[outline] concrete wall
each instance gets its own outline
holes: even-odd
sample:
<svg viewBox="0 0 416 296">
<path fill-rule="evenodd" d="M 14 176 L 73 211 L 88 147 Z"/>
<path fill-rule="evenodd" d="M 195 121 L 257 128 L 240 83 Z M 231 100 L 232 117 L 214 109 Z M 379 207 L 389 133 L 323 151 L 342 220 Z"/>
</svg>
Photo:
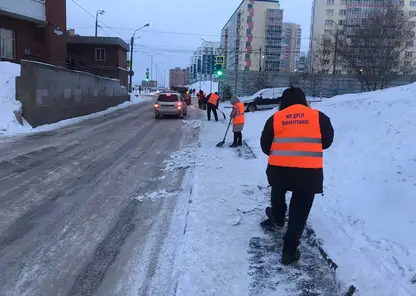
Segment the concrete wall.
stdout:
<svg viewBox="0 0 416 296">
<path fill-rule="evenodd" d="M 16 99 L 22 102 L 23 108 L 23 117 L 34 127 L 57 122 L 61 120 L 85 115 L 101 111 L 129 100 L 127 89 L 121 87 L 119 80 L 108 79 L 83 72 L 79 72 L 31 61 L 21 60 L 21 75 L 16 78 Z"/>
<path fill-rule="evenodd" d="M 365 91 L 359 80 L 353 76 L 349 75 L 332 75 L 328 74 L 317 77 L 310 77 L 304 78 L 300 75 L 296 76 L 292 73 L 256 71 L 235 71 L 225 70 L 219 82 L 219 90 L 221 94 L 225 85 L 230 85 L 232 93 L 241 96 L 246 96 L 251 95 L 263 88 L 268 88 L 287 87 L 292 84 L 300 87 L 305 91 L 306 95 L 312 95 L 326 97 L 350 93 L 356 93 Z M 416 75 L 410 76 L 400 75 L 395 80 L 390 82 L 389 87 L 398 86 L 416 82 Z"/>
</svg>

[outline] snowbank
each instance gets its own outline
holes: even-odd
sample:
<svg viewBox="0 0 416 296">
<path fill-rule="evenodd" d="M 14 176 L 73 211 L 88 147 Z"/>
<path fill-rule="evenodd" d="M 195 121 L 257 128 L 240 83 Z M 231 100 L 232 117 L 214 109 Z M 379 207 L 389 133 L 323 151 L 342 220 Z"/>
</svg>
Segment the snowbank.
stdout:
<svg viewBox="0 0 416 296">
<path fill-rule="evenodd" d="M 359 289 L 357 295 L 398 296 L 416 295 L 416 264 L 416 220 L 414 212 L 416 208 L 416 118 L 416 101 L 414 97 L 416 84 L 374 92 L 339 96 L 312 105 L 330 116 L 336 132 L 334 145 L 325 153 L 325 196 L 317 195 L 309 221 L 330 257 L 338 264 L 337 275 L 343 287 L 353 284 Z M 181 247 L 182 256 L 180 260 L 181 275 L 178 285 L 178 295 L 296 295 L 278 274 L 273 274 L 253 268 L 248 259 L 253 251 L 250 239 L 264 235 L 257 224 L 264 218 L 264 208 L 268 204 L 269 194 L 265 173 L 268 157 L 263 155 L 259 146 L 259 138 L 265 122 L 274 111 L 248 113 L 243 135 L 257 158 L 246 158 L 228 147 L 216 148 L 215 144 L 221 140 L 226 127 L 226 122 L 205 122 L 201 128 L 201 140 L 198 148 L 192 195 L 184 241 Z M 259 283 L 270 287 L 260 290 L 258 277 L 267 282 Z M 277 260 L 281 251 L 276 249 L 276 256 L 265 260 Z"/>
<path fill-rule="evenodd" d="M 196 82 L 190 85 L 189 88 L 194 89 L 197 91 L 198 91 L 201 89 L 207 94 L 211 93 L 209 92 L 217 92 L 218 90 L 218 82 L 212 82 L 212 91 L 211 90 L 211 81 L 203 81 L 199 82 Z"/>
<path fill-rule="evenodd" d="M 143 96 L 139 96 L 131 95 L 130 100 L 118 105 L 99 112 L 79 117 L 63 120 L 56 123 L 40 126 L 33 129 L 24 119 L 24 124 L 20 125 L 16 120 L 16 125 L 9 120 L 7 125 L 2 129 L 0 129 L 0 137 L 6 137 L 31 134 L 49 131 L 71 125 L 76 124 L 85 120 L 99 117 L 113 112 L 122 109 L 129 107 L 133 105 L 141 103 L 150 99 L 149 97 Z"/>
<path fill-rule="evenodd" d="M 416 286 L 410 282 L 416 275 L 416 216 L 414 211 L 416 207 L 416 118 L 416 102 L 414 98 L 416 84 L 412 84 L 380 91 L 358 94 L 337 96 L 315 105 L 331 117 L 336 133 L 334 145 L 325 154 L 325 196 L 316 199 L 311 219 L 313 226 L 333 259 L 340 267 L 338 271 L 340 278 L 356 285 L 363 295 L 404 295 L 416 295 Z"/>
<path fill-rule="evenodd" d="M 20 74 L 20 65 L 8 62 L 0 62 L 0 133 L 11 129 L 15 129 L 21 126 L 16 119 L 14 112 L 17 111 L 21 111 L 22 106 L 20 102 L 15 99 L 15 77 Z"/>
</svg>

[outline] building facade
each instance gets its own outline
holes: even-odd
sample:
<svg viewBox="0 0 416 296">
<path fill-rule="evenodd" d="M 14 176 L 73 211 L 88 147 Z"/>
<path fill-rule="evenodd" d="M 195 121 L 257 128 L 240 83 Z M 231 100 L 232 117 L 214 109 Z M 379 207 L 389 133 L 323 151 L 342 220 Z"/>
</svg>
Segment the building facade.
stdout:
<svg viewBox="0 0 416 296">
<path fill-rule="evenodd" d="M 308 67 L 314 69 L 314 62 L 316 55 L 321 53 L 322 49 L 320 43 L 325 36 L 329 38 L 335 38 L 336 35 L 341 36 L 352 37 L 354 29 L 362 23 L 374 10 L 391 3 L 399 3 L 403 8 L 404 14 L 416 17 L 416 2 L 412 0 L 319 0 L 314 0 L 312 6 L 312 12 L 310 34 L 310 42 L 309 46 L 310 58 Z M 339 57 L 334 59 L 333 50 L 319 63 L 333 65 L 323 72 L 332 74 L 335 68 L 335 74 L 352 74 L 353 72 L 349 65 Z M 403 58 L 414 56 L 415 46 L 407 52 L 403 54 Z M 413 69 L 414 64 L 403 62 L 407 69 Z M 402 69 L 397 70 L 404 74 L 411 74 L 408 70 Z"/>
<path fill-rule="evenodd" d="M 0 1 L 0 37 L 1 41 L 0 56 L 0 60 L 5 60 L 14 62 L 18 62 L 22 59 L 30 59 L 55 64 L 65 61 L 66 57 L 66 0 L 55 0 L 51 1 L 41 0 L 23 0 L 19 1 Z"/>
<path fill-rule="evenodd" d="M 197 81 L 207 81 L 213 78 L 213 75 L 215 68 L 216 55 L 220 55 L 221 50 L 220 47 L 220 42 L 203 41 L 201 45 L 193 54 L 191 58 L 190 73 L 190 82 L 193 83 Z"/>
<path fill-rule="evenodd" d="M 169 70 L 169 89 L 173 86 L 177 86 L 188 85 L 190 84 L 190 69 L 189 67 L 184 69 L 177 67 L 177 68 Z"/>
<path fill-rule="evenodd" d="M 280 71 L 282 37 L 283 15 L 283 11 L 280 7 L 279 1 L 269 0 L 251 0 L 249 1 L 242 1 L 223 28 L 221 34 L 221 48 L 224 49 L 224 53 L 226 60 L 226 68 L 230 70 L 253 70 Z"/>
<path fill-rule="evenodd" d="M 96 75 L 120 80 L 121 85 L 127 86 L 128 82 L 127 53 L 129 49 L 128 44 L 118 37 L 100 37 L 80 36 L 71 34 L 68 36 L 67 47 L 67 57 L 66 64 L 69 68 L 82 71 L 88 72 Z"/>
<path fill-rule="evenodd" d="M 280 64 L 280 72 L 293 72 L 298 70 L 299 66 L 300 53 L 301 43 L 301 29 L 300 25 L 292 23 L 283 23 L 282 30 L 282 48 Z"/>
</svg>

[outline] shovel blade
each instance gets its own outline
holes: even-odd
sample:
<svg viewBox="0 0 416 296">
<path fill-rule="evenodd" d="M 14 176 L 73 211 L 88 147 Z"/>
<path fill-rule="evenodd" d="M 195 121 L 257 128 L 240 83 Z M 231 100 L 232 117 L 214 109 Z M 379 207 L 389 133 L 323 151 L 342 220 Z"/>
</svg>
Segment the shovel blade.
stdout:
<svg viewBox="0 0 416 296">
<path fill-rule="evenodd" d="M 225 141 L 223 141 L 219 142 L 216 146 L 217 147 L 222 147 L 225 143 Z"/>
</svg>

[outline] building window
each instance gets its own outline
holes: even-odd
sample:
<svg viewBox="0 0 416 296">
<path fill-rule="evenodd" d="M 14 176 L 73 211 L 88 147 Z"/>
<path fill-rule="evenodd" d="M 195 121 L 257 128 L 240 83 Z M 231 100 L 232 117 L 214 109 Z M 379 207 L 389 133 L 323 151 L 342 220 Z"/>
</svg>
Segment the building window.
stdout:
<svg viewBox="0 0 416 296">
<path fill-rule="evenodd" d="M 410 1 L 410 6 L 411 6 L 415 7 L 416 5 L 416 1 Z"/>
<path fill-rule="evenodd" d="M 347 12 L 347 10 L 343 9 L 341 10 L 339 10 L 339 15 L 341 16 L 345 16 Z"/>
<path fill-rule="evenodd" d="M 0 57 L 3 58 L 11 59 L 15 59 L 15 32 L 11 30 L 1 29 L 0 30 L 0 41 L 1 39 L 0 46 Z"/>
<path fill-rule="evenodd" d="M 348 0 L 341 0 L 340 3 L 342 5 L 346 5 L 347 4 L 346 1 Z"/>
<path fill-rule="evenodd" d="M 95 48 L 95 60 L 98 61 L 106 61 L 106 49 L 104 48 Z"/>
<path fill-rule="evenodd" d="M 334 0 L 327 0 L 327 5 L 333 5 L 334 4 Z"/>
<path fill-rule="evenodd" d="M 416 11 L 409 11 L 409 16 L 412 17 L 416 16 Z"/>
<path fill-rule="evenodd" d="M 333 9 L 327 9 L 326 12 L 327 17 L 328 16 L 332 16 L 334 11 Z"/>
</svg>

